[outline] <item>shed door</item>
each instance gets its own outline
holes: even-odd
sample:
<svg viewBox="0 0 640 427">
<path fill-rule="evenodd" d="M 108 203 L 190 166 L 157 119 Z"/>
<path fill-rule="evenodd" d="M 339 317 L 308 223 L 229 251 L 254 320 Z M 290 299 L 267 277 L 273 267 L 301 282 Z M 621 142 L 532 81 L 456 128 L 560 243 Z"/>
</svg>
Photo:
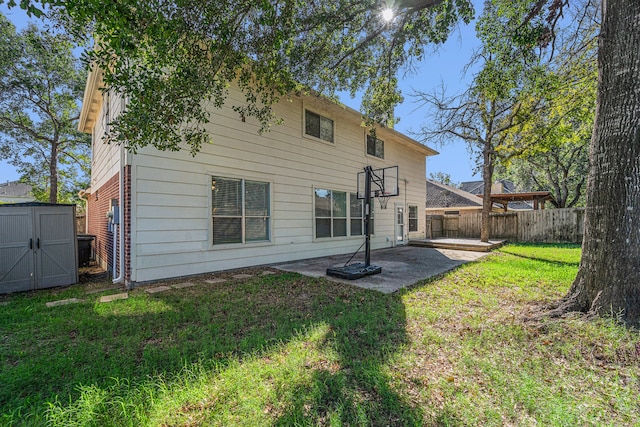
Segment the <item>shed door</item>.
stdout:
<svg viewBox="0 0 640 427">
<path fill-rule="evenodd" d="M 34 271 L 34 250 L 29 247 L 33 244 L 33 220 L 31 207 L 17 208 L 0 209 L 0 293 L 7 293 L 34 289 L 35 284 Z"/>
<path fill-rule="evenodd" d="M 72 208 L 65 209 L 44 206 L 35 208 L 35 233 L 37 254 L 36 259 L 36 270 L 37 274 L 36 283 L 36 288 L 45 288 L 72 284 L 77 282 L 77 256 L 75 232 L 74 227 L 75 221 Z"/>
</svg>

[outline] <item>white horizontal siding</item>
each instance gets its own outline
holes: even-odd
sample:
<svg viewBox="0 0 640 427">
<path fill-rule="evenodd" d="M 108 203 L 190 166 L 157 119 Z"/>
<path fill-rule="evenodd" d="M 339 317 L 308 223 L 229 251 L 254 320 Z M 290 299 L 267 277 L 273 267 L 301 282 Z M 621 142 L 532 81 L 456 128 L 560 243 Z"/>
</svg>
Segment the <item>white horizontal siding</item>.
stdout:
<svg viewBox="0 0 640 427">
<path fill-rule="evenodd" d="M 274 112 L 284 119 L 284 123 L 259 136 L 257 124 L 248 117 L 245 123 L 230 107 L 215 111 L 207 128 L 214 142 L 204 146 L 199 154 L 193 158 L 186 150 L 178 152 L 163 152 L 146 147 L 132 158 L 132 280 L 140 282 L 254 265 L 274 263 L 355 251 L 363 242 L 363 236 L 332 239 L 314 239 L 313 188 L 322 188 L 356 193 L 356 175 L 368 164 L 375 168 L 398 165 L 400 169 L 400 196 L 391 200 L 387 211 L 375 206 L 375 235 L 372 240 L 372 248 L 389 247 L 394 239 L 394 201 L 405 203 L 405 212 L 410 204 L 423 207 L 425 203 L 425 155 L 400 143 L 382 129 L 377 136 L 385 141 L 385 160 L 367 156 L 365 142 L 366 130 L 360 126 L 360 116 L 323 102 L 305 99 L 304 105 L 319 113 L 333 118 L 335 125 L 335 143 L 331 144 L 304 137 L 301 122 L 304 110 L 302 100 L 295 99 L 277 105 Z M 265 181 L 271 184 L 272 207 L 271 214 L 271 241 L 242 245 L 211 246 L 211 175 Z M 424 217 L 419 217 L 419 232 L 411 234 L 424 236 Z M 232 90 L 231 98 L 236 101 L 242 98 Z M 408 181 L 405 192 L 404 178 Z"/>
<path fill-rule="evenodd" d="M 103 139 L 105 134 L 104 117 L 105 111 L 102 107 L 96 121 L 92 134 L 92 155 L 91 188 L 98 189 L 104 185 L 110 178 L 119 173 L 120 159 L 119 153 L 120 147 L 116 144 L 109 144 Z M 109 114 L 112 119 L 121 113 L 122 107 L 122 101 L 121 96 L 112 94 L 109 98 Z"/>
</svg>

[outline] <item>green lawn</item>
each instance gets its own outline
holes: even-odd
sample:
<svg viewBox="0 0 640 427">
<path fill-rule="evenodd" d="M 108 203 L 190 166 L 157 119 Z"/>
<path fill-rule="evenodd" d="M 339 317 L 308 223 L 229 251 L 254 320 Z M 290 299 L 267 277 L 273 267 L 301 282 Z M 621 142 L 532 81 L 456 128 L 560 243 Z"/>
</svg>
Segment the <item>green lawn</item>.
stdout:
<svg viewBox="0 0 640 427">
<path fill-rule="evenodd" d="M 433 281 L 425 281 L 399 294 L 387 295 L 289 273 L 257 277 L 211 285 L 197 277 L 198 286 L 150 295 L 140 288 L 130 292 L 129 299 L 98 304 L 101 294 L 85 295 L 86 287 L 100 288 L 106 284 L 94 283 L 65 289 L 0 297 L 0 425 L 106 426 L 291 425 L 434 426 L 554 426 L 599 425 L 640 426 L 640 335 L 608 320 L 587 320 L 577 315 L 559 319 L 533 320 L 543 307 L 565 294 L 577 271 L 581 248 L 567 245 L 509 245 L 478 263 L 468 264 Z M 53 308 L 45 307 L 47 301 L 76 297 L 84 302 Z"/>
</svg>

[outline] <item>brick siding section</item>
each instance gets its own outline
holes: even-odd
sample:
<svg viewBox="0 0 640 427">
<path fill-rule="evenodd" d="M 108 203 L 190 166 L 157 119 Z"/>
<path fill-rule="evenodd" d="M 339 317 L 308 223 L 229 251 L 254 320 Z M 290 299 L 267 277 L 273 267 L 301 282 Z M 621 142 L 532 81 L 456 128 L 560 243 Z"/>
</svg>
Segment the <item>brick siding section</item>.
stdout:
<svg viewBox="0 0 640 427">
<path fill-rule="evenodd" d="M 120 174 L 116 174 L 111 178 L 101 187 L 97 189 L 92 189 L 92 193 L 87 199 L 88 233 L 96 236 L 93 243 L 93 247 L 97 262 L 111 274 L 113 270 L 113 233 L 108 231 L 108 220 L 106 215 L 110 208 L 111 199 L 119 199 L 118 179 Z"/>
<path fill-rule="evenodd" d="M 124 207 L 124 222 L 125 230 L 124 228 L 125 254 L 125 273 L 124 277 L 126 285 L 130 285 L 131 273 L 131 193 L 131 165 L 125 166 L 124 189 L 124 196 L 125 200 Z"/>
</svg>

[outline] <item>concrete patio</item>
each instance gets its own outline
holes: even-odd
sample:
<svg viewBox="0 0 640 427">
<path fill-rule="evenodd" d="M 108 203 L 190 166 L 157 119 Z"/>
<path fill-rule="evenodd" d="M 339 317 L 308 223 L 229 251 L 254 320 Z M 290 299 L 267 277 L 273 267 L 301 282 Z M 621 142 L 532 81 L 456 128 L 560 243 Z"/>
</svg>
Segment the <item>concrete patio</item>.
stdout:
<svg viewBox="0 0 640 427">
<path fill-rule="evenodd" d="M 326 269 L 344 266 L 349 259 L 351 255 L 338 255 L 304 260 L 274 265 L 273 267 L 281 270 L 294 272 L 313 277 L 323 277 L 329 280 L 348 284 L 385 293 L 393 293 L 402 288 L 408 287 L 421 280 L 429 278 L 445 272 L 465 263 L 478 260 L 488 255 L 488 252 L 481 252 L 406 246 L 376 250 L 371 252 L 371 264 L 382 267 L 382 273 L 353 280 L 348 280 L 327 276 Z M 364 252 L 355 256 L 349 263 L 364 262 Z"/>
</svg>

